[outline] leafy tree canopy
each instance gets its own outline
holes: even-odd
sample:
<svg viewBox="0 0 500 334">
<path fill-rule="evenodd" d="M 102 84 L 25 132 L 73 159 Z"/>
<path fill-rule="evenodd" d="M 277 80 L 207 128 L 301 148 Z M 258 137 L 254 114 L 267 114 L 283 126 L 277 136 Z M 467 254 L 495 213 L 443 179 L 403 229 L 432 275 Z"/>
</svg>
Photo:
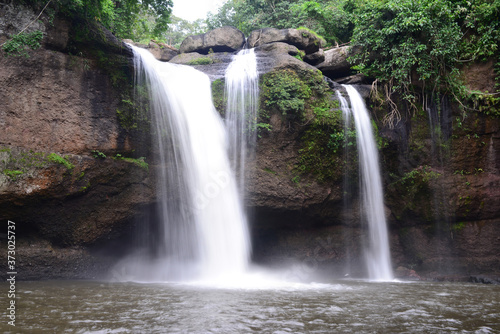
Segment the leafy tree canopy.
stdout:
<svg viewBox="0 0 500 334">
<path fill-rule="evenodd" d="M 138 40 L 146 38 L 156 38 L 161 39 L 162 34 L 168 30 L 173 2 L 172 0 L 49 0 L 20 0 L 19 3 L 30 6 L 39 11 L 48 4 L 46 11 L 52 13 L 59 12 L 67 16 L 92 20 L 99 22 L 118 36 L 122 38 L 129 38 Z"/>
<path fill-rule="evenodd" d="M 452 95 L 458 100 L 469 99 L 473 93 L 466 90 L 458 74 L 458 69 L 468 62 L 496 58 L 496 72 L 500 74 L 500 0 L 229 0 L 214 14 L 210 14 L 207 19 L 207 24 L 210 29 L 226 25 L 236 26 L 246 34 L 253 30 L 266 27 L 283 28 L 296 28 L 304 26 L 315 31 L 324 37 L 330 45 L 348 43 L 362 51 L 351 59 L 356 64 L 355 69 L 382 84 L 386 94 L 385 98 L 393 112 L 399 108 L 391 99 L 401 99 L 412 108 L 423 99 L 422 94 L 444 93 Z M 500 105 L 500 92 L 490 92 L 490 102 Z"/>
<path fill-rule="evenodd" d="M 200 34 L 206 32 L 207 26 L 205 20 L 199 19 L 194 21 L 190 21 L 179 18 L 175 16 L 172 16 L 168 31 L 162 35 L 167 44 L 179 48 L 183 40 L 188 36 Z"/>
<path fill-rule="evenodd" d="M 313 1 L 301 0 L 228 0 L 219 9 L 217 13 L 209 13 L 207 20 L 208 29 L 212 29 L 227 25 L 235 26 L 247 35 L 253 30 L 267 27 L 271 27 L 280 29 L 306 27 L 316 32 L 325 38 L 328 43 L 332 44 L 348 42 L 352 34 L 353 26 L 352 22 L 353 0 L 339 0 L 335 1 L 323 0 Z"/>
</svg>

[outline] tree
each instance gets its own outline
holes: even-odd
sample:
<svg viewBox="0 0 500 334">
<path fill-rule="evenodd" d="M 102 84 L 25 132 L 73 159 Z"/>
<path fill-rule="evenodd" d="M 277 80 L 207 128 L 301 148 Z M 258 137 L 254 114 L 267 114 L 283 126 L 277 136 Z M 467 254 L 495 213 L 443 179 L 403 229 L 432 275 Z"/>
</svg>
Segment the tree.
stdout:
<svg viewBox="0 0 500 334">
<path fill-rule="evenodd" d="M 286 28 L 297 28 L 304 25 L 308 18 L 304 14 L 298 5 L 302 4 L 305 0 L 228 0 L 224 5 L 219 8 L 218 12 L 214 14 L 210 13 L 207 20 L 208 29 L 212 29 L 227 25 L 234 26 L 246 34 L 248 34 L 253 30 L 269 27 L 281 29 Z"/>
<path fill-rule="evenodd" d="M 58 12 L 72 18 L 77 18 L 99 22 L 118 36 L 122 38 L 140 39 L 147 35 L 150 38 L 156 37 L 157 38 L 167 31 L 173 4 L 173 0 L 49 0 L 17 0 L 21 4 L 27 5 L 37 10 L 41 10 L 46 4 L 50 4 L 47 9 L 53 12 Z"/>
<path fill-rule="evenodd" d="M 399 0 L 377 1 L 372 0 L 363 2 L 355 10 L 354 21 L 353 44 L 361 48 L 361 52 L 353 58 L 359 71 L 370 77 L 374 78 L 384 85 L 385 99 L 391 107 L 390 116 L 400 115 L 397 104 L 391 102 L 394 97 L 402 98 L 413 109 L 419 108 L 417 103 L 425 101 L 424 95 L 449 94 L 453 96 L 462 104 L 461 100 L 470 98 L 472 92 L 468 92 L 458 75 L 458 68 L 461 63 L 479 59 L 496 57 L 498 68 L 500 63 L 498 55 L 500 0 Z"/>
<path fill-rule="evenodd" d="M 190 21 L 179 18 L 175 16 L 172 16 L 168 31 L 162 35 L 162 36 L 166 43 L 177 48 L 179 48 L 183 40 L 188 36 L 200 34 L 206 32 L 207 27 L 204 19 L 199 19 L 194 21 Z"/>
</svg>

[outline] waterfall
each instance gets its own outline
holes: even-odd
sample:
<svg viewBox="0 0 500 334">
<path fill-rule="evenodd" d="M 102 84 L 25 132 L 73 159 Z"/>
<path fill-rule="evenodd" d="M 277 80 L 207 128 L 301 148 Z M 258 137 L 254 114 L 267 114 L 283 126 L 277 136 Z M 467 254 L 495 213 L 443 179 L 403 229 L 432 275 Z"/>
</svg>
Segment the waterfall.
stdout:
<svg viewBox="0 0 500 334">
<path fill-rule="evenodd" d="M 239 176 L 239 185 L 242 196 L 244 195 L 245 168 L 247 156 L 252 153 L 247 149 L 254 149 L 256 141 L 256 128 L 258 97 L 259 96 L 257 62 L 254 49 L 243 49 L 238 54 L 233 57 L 233 60 L 228 67 L 225 74 L 225 93 L 227 98 L 226 119 L 226 124 L 229 136 L 229 147 L 234 167 Z"/>
<path fill-rule="evenodd" d="M 158 151 L 159 165 L 156 184 L 159 201 L 157 231 L 151 232 L 157 244 L 154 250 L 137 257 L 132 274 L 146 280 L 167 280 L 210 279 L 245 272 L 250 256 L 250 243 L 248 229 L 237 187 L 235 175 L 231 169 L 227 151 L 228 141 L 224 125 L 213 105 L 209 77 L 192 67 L 159 62 L 146 50 L 133 47 L 136 73 L 136 85 L 144 85 L 148 87 L 153 139 Z"/>
<path fill-rule="evenodd" d="M 375 280 L 389 280 L 393 279 L 391 264 L 389 245 L 387 226 L 384 209 L 382 184 L 381 180 L 378 156 L 378 152 L 373 133 L 371 121 L 364 102 L 362 98 L 355 88 L 349 85 L 343 85 L 347 91 L 351 104 L 351 108 L 349 110 L 347 101 L 339 94 L 342 109 L 347 121 L 350 113 L 352 115 L 355 123 L 360 173 L 360 184 L 362 215 L 363 219 L 367 221 L 369 234 L 368 245 L 365 251 L 365 256 L 369 278 Z"/>
</svg>

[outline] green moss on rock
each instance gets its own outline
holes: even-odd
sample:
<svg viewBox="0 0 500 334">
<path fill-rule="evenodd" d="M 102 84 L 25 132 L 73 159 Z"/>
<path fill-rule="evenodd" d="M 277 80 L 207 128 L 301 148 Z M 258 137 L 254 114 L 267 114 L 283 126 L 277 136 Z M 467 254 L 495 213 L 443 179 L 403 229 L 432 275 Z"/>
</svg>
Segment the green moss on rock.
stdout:
<svg viewBox="0 0 500 334">
<path fill-rule="evenodd" d="M 69 170 L 74 168 L 74 165 L 71 163 L 65 158 L 55 153 L 52 153 L 47 156 L 47 160 L 50 162 L 59 164 L 63 165 Z"/>
<path fill-rule="evenodd" d="M 341 151 L 336 140 L 340 134 L 343 138 L 343 129 L 338 101 L 334 97 L 331 90 L 320 71 L 308 70 L 301 70 L 281 69 L 266 74 L 261 78 L 260 89 L 261 102 L 259 110 L 259 122 L 263 124 L 269 121 L 271 115 L 276 114 L 280 115 L 283 121 L 295 127 L 301 132 L 300 141 L 299 157 L 294 169 L 298 181 L 301 175 L 308 174 L 314 176 L 319 183 L 340 178 L 342 174 L 341 161 Z"/>
<path fill-rule="evenodd" d="M 219 114 L 224 118 L 225 114 L 227 103 L 227 99 L 225 95 L 225 80 L 223 79 L 217 79 L 212 82 L 211 86 L 213 103 L 215 107 Z"/>
</svg>

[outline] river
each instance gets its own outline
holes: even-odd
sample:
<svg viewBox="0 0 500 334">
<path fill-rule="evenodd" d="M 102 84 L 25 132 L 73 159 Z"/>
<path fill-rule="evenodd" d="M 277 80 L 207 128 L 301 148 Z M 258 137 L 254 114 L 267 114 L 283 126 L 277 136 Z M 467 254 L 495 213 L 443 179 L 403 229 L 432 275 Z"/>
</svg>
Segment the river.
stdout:
<svg viewBox="0 0 500 334">
<path fill-rule="evenodd" d="M 466 283 L 426 282 L 374 282 L 358 280 L 342 280 L 325 283 L 290 283 L 262 284 L 256 278 L 252 284 L 216 285 L 202 282 L 186 283 L 147 283 L 88 281 L 58 281 L 18 282 L 16 294 L 16 327 L 8 326 L 5 310 L 0 329 L 2 333 L 353 333 L 500 333 L 500 286 Z M 0 297 L 0 305 L 8 305 L 7 294 Z"/>
</svg>

